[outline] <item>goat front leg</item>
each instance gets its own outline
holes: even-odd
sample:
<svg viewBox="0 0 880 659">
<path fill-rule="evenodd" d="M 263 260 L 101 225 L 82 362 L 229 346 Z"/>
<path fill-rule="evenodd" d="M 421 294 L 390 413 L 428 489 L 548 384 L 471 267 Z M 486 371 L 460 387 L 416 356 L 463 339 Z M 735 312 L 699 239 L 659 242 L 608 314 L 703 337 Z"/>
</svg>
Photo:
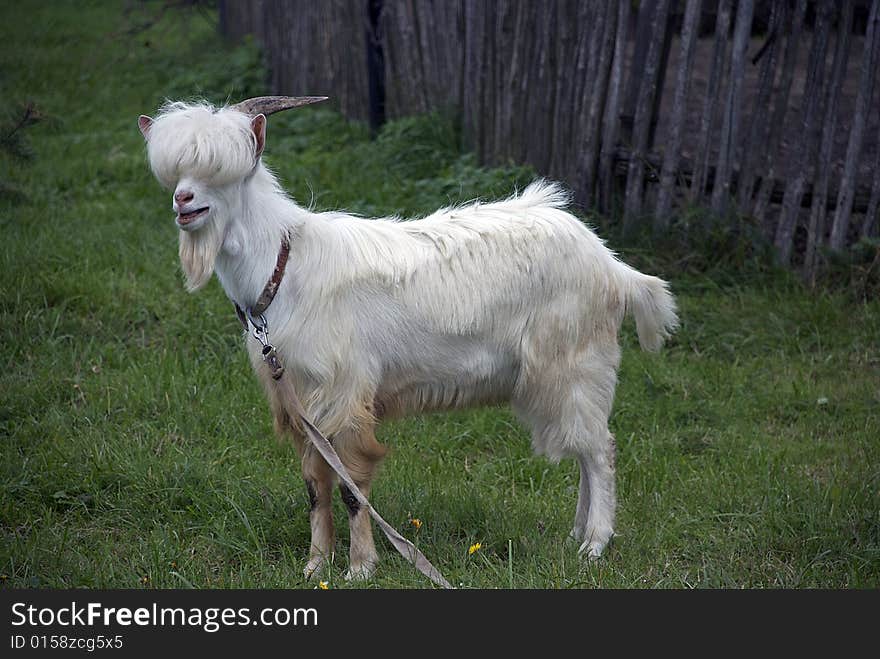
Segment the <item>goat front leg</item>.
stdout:
<svg viewBox="0 0 880 659">
<path fill-rule="evenodd" d="M 374 429 L 371 427 L 360 431 L 351 431 L 337 435 L 334 439 L 334 445 L 340 457 L 359 489 L 365 497 L 369 497 L 372 481 L 379 464 L 387 450 L 375 438 Z M 340 493 L 349 515 L 350 537 L 350 567 L 345 576 L 346 580 L 363 580 L 372 576 L 378 563 L 378 556 L 373 539 L 371 519 L 368 510 L 362 507 L 354 495 L 345 484 L 340 484 Z"/>
<path fill-rule="evenodd" d="M 329 466 L 311 445 L 306 445 L 302 457 L 302 470 L 309 498 L 311 535 L 309 557 L 304 570 L 305 578 L 317 578 L 328 561 L 332 559 L 335 541 L 332 514 L 332 495 L 334 476 Z"/>
<path fill-rule="evenodd" d="M 273 414 L 276 434 L 280 438 L 291 438 L 301 461 L 301 466 L 309 501 L 309 512 L 311 535 L 309 557 L 303 571 L 307 579 L 319 577 L 328 560 L 332 559 L 334 547 L 334 531 L 332 515 L 332 492 L 335 476 L 329 466 L 311 444 L 307 443 L 301 426 L 292 420 L 288 414 L 277 386 L 267 370 L 263 368 L 256 369 L 267 392 Z M 257 351 L 252 351 L 251 356 L 256 368 L 259 364 Z"/>
</svg>

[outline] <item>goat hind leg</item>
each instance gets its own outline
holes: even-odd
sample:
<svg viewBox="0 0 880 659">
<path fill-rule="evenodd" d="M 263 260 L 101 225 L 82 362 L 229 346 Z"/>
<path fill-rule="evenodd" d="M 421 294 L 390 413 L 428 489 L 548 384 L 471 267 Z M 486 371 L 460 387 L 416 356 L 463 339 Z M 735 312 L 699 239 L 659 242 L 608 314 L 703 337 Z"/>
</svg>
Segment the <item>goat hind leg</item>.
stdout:
<svg viewBox="0 0 880 659">
<path fill-rule="evenodd" d="M 584 460 L 578 459 L 580 472 L 579 489 L 574 525 L 569 537 L 580 545 L 583 541 L 586 533 L 590 503 L 589 474 Z"/>
<path fill-rule="evenodd" d="M 613 535 L 616 504 L 615 465 L 615 456 L 616 448 L 613 436 L 607 430 L 593 437 L 589 447 L 577 455 L 581 476 L 578 504 L 573 534 L 581 543 L 579 550 L 580 554 L 592 560 L 600 556 Z"/>
<path fill-rule="evenodd" d="M 555 400 L 559 405 L 551 409 L 526 410 L 522 405 L 515 408 L 519 416 L 533 429 L 533 446 L 537 453 L 547 455 L 553 462 L 565 457 L 574 457 L 579 464 L 580 480 L 577 507 L 570 537 L 580 545 L 579 551 L 583 555 L 593 558 L 599 557 L 613 534 L 616 503 L 615 472 L 615 445 L 612 435 L 608 432 L 606 406 L 599 406 L 584 397 L 558 396 Z"/>
</svg>

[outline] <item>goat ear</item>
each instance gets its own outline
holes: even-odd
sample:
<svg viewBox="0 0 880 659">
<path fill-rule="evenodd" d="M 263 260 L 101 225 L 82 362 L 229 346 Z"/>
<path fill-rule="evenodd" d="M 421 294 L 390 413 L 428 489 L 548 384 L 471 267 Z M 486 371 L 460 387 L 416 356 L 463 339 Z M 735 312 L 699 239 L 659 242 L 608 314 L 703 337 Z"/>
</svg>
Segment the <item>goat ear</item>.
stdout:
<svg viewBox="0 0 880 659">
<path fill-rule="evenodd" d="M 254 116 L 251 122 L 251 126 L 256 140 L 256 156 L 258 159 L 261 155 L 265 146 L 266 128 L 266 116 L 263 114 L 259 114 Z"/>
<path fill-rule="evenodd" d="M 145 140 L 149 139 L 148 135 L 151 127 L 153 123 L 153 119 L 151 117 L 144 115 L 140 115 L 138 119 L 138 125 L 141 132 Z"/>
</svg>

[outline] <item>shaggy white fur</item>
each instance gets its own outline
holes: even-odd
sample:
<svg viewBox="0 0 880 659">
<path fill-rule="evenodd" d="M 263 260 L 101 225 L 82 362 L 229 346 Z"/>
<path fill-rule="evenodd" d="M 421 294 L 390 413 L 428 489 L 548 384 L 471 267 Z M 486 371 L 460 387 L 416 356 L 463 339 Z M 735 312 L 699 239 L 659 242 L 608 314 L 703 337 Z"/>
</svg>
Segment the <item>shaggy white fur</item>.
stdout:
<svg viewBox="0 0 880 659">
<path fill-rule="evenodd" d="M 181 260 L 190 288 L 199 288 L 215 271 L 227 295 L 243 307 L 254 304 L 272 272 L 282 236 L 290 236 L 290 257 L 285 277 L 266 315 L 272 340 L 306 408 L 318 427 L 330 438 L 357 437 L 379 417 L 510 401 L 519 418 L 531 429 L 534 449 L 554 460 L 573 456 L 581 466 L 581 484 L 573 533 L 585 555 L 598 556 L 614 532 L 614 441 L 608 430 L 619 360 L 618 331 L 627 311 L 634 313 L 641 347 L 656 351 L 677 324 L 674 301 L 664 281 L 638 272 L 618 260 L 588 227 L 564 210 L 569 198 L 557 185 L 539 180 L 507 200 L 445 208 L 421 220 L 366 219 L 340 212 L 313 213 L 290 200 L 257 156 L 251 118 L 231 109 L 176 103 L 165 106 L 156 120 L 142 122 L 152 169 L 163 185 L 194 197 L 184 208 L 209 208 L 198 227 L 181 231 Z M 371 573 L 376 559 L 370 538 L 365 562 L 354 577 Z M 257 343 L 247 342 L 255 369 L 260 363 Z M 317 547 L 325 553 L 327 541 L 313 541 L 312 570 Z"/>
</svg>

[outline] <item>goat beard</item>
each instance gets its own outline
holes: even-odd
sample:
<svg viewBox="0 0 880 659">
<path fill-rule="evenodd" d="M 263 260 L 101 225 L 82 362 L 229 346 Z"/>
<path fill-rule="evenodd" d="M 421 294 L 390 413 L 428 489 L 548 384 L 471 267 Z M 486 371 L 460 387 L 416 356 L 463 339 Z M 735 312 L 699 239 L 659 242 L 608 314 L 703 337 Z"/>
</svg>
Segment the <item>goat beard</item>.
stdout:
<svg viewBox="0 0 880 659">
<path fill-rule="evenodd" d="M 209 281 L 214 270 L 215 261 L 223 243 L 223 233 L 217 222 L 211 222 L 193 232 L 179 231 L 179 257 L 186 281 L 186 288 L 188 292 L 194 292 L 200 289 Z"/>
</svg>

